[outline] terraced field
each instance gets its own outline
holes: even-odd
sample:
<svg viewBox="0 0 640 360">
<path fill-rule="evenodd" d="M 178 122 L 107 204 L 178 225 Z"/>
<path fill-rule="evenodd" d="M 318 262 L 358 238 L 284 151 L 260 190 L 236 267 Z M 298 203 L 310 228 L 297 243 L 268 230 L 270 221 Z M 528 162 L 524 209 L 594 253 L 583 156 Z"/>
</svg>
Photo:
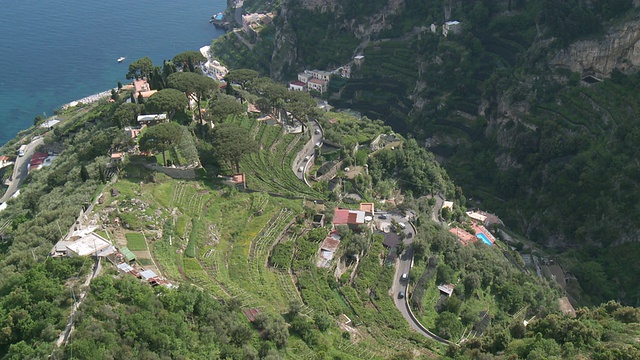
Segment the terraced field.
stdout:
<svg viewBox="0 0 640 360">
<path fill-rule="evenodd" d="M 322 199 L 324 195 L 310 188 L 295 175 L 291 165 L 295 157 L 307 140 L 303 135 L 295 134 L 285 134 L 282 126 L 272 126 L 246 118 L 238 117 L 231 121 L 247 128 L 258 143 L 261 150 L 244 157 L 240 164 L 241 171 L 246 173 L 247 185 L 250 189 L 280 194 L 290 196 L 306 197 L 316 199 Z"/>
</svg>

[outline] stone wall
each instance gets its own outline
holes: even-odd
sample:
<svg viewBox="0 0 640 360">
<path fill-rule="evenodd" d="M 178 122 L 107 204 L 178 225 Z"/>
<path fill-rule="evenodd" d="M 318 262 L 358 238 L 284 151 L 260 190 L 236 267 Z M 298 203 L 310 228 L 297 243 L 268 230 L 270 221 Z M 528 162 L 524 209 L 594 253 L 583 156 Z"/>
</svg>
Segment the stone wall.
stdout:
<svg viewBox="0 0 640 360">
<path fill-rule="evenodd" d="M 144 167 L 150 170 L 160 172 L 165 174 L 175 179 L 185 179 L 192 180 L 196 178 L 196 168 L 176 168 L 159 166 L 154 164 L 144 164 Z"/>
</svg>

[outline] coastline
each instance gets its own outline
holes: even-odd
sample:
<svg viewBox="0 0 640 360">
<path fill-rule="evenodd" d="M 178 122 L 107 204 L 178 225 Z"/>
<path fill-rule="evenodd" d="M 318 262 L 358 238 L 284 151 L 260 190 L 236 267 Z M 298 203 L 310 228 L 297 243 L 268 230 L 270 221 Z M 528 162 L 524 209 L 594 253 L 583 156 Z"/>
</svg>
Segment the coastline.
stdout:
<svg viewBox="0 0 640 360">
<path fill-rule="evenodd" d="M 71 107 L 78 106 L 76 105 L 83 104 L 87 104 L 92 103 L 109 96 L 111 95 L 111 91 L 117 91 L 117 88 L 113 88 L 99 93 L 88 96 L 78 100 L 72 101 L 61 106 L 62 109 L 65 110 Z"/>
</svg>

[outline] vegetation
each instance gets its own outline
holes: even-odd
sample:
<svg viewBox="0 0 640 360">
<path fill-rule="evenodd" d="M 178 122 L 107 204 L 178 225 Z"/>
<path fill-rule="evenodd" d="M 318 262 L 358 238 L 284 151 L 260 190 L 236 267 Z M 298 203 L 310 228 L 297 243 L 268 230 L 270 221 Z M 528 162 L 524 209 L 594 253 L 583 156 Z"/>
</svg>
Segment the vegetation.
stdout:
<svg viewBox="0 0 640 360">
<path fill-rule="evenodd" d="M 332 79 L 329 101 L 337 107 L 357 110 L 371 119 L 382 119 L 402 134 L 413 134 L 420 148 L 424 144 L 440 158 L 444 168 L 475 202 L 468 205 L 492 209 L 528 238 L 558 254 L 568 270 L 577 275 L 581 285 L 570 290 L 581 304 L 595 305 L 612 298 L 630 305 L 638 305 L 637 283 L 629 282 L 633 270 L 608 265 L 612 254 L 630 253 L 637 257 L 636 247 L 627 242 L 637 230 L 635 196 L 637 164 L 629 157 L 633 150 L 634 119 L 637 100 L 634 94 L 637 76 L 613 71 L 611 79 L 586 87 L 580 80 L 581 75 L 548 65 L 561 49 L 576 41 L 601 38 L 606 30 L 634 16 L 638 11 L 631 0 L 607 1 L 505 1 L 446 2 L 439 0 L 407 0 L 394 13 L 383 8 L 387 3 L 355 1 L 339 4 L 321 13 L 294 2 L 286 4 L 293 8 L 276 23 L 283 38 L 296 39 L 295 62 L 287 66 L 291 73 L 312 68 L 331 70 L 348 62 L 354 53 L 365 55 L 363 65 L 352 66 L 351 79 Z M 388 194 L 393 183 L 377 175 L 373 181 L 377 194 Z M 441 36 L 445 19 L 461 21 L 461 32 Z M 367 41 L 358 44 L 350 34 L 368 28 Z M 267 56 L 282 60 L 287 49 Z M 433 23 L 438 27 L 434 34 L 427 28 Z M 343 140 L 328 131 L 329 139 Z M 592 286 L 593 277 L 603 286 Z M 400 181 L 404 189 L 410 184 Z"/>
<path fill-rule="evenodd" d="M 163 156 L 163 165 L 167 165 L 165 152 L 180 143 L 182 132 L 180 126 L 176 123 L 170 122 L 168 123 L 163 123 L 149 128 L 140 139 L 140 149 L 144 151 L 153 150 L 162 152 Z"/>
<path fill-rule="evenodd" d="M 495 208 L 546 224 L 533 238 L 559 233 L 594 243 L 572 251 L 562 260 L 578 277 L 590 280 L 577 295 L 581 301 L 595 303 L 613 296 L 636 302 L 635 277 L 630 274 L 638 247 L 633 243 L 612 245 L 606 253 L 596 246 L 623 236 L 607 227 L 634 213 L 635 98 L 637 78 L 615 73 L 612 79 L 588 88 L 578 87 L 576 76 L 558 71 L 532 76 L 523 70 L 535 60 L 533 54 L 525 55 L 537 18 L 549 35 L 563 30 L 566 42 L 583 32 L 599 33 L 595 23 L 586 28 L 574 16 L 601 22 L 612 19 L 628 2 L 616 2 L 614 10 L 600 2 L 471 2 L 452 8 L 454 15 L 469 23 L 466 35 L 451 34 L 447 39 L 413 29 L 445 6 L 442 1 L 406 0 L 406 10 L 388 15 L 396 26 L 380 30 L 364 48 L 366 62 L 334 95 L 352 106 L 366 108 L 376 117 L 417 130 L 406 140 L 378 121 L 315 110 L 314 100 L 245 69 L 228 73 L 227 95 L 221 96 L 211 81 L 198 78 L 198 54 L 184 53 L 156 68 L 146 57 L 131 64 L 128 77 L 147 77 L 160 92 L 140 106 L 123 105 L 121 97 L 61 113 L 64 122 L 45 136 L 45 144 L 63 143 L 65 149 L 52 165 L 30 174 L 17 197 L 0 214 L 0 327 L 0 354 L 7 358 L 287 358 L 473 358 L 637 358 L 640 316 L 638 310 L 612 301 L 593 308 L 579 308 L 575 318 L 560 313 L 557 299 L 565 294 L 553 283 L 526 270 L 522 259 L 503 243 L 462 245 L 444 226 L 431 220 L 438 195 L 454 201 L 454 209 L 440 214 L 463 228 L 467 199 L 418 139 L 429 137 L 455 178 L 468 179 L 473 197 Z M 139 265 L 154 266 L 178 288 L 152 287 L 106 264 L 87 289 L 83 284 L 92 260 L 46 258 L 52 246 L 76 221 L 79 211 L 91 203 L 107 234 L 129 228 L 124 237 L 132 251 L 150 249 L 153 259 L 144 259 Z M 334 206 L 350 206 L 342 194 L 354 191 L 374 201 L 394 195 L 398 213 L 414 213 L 417 232 L 410 248 L 386 249 L 375 229 L 338 227 L 341 243 L 328 269 L 317 266 L 320 242 L 329 234 L 329 228 L 311 228 L 310 218 L 323 211 L 330 223 Z M 347 62 L 356 44 L 352 32 L 338 26 L 322 27 L 334 15 L 363 22 L 387 4 L 383 1 L 341 3 L 321 17 L 306 8 L 291 12 L 293 28 L 306 19 L 311 32 L 299 38 L 300 61 L 322 67 Z M 122 130 L 137 114 L 151 111 L 184 112 L 184 127 L 174 122 L 148 127 L 139 139 L 138 148 L 165 152 L 179 163 L 204 162 L 195 179 L 179 180 L 148 170 L 135 159 L 125 162 L 116 182 L 119 166 L 106 166 L 110 150 L 136 147 Z M 338 169 L 336 178 L 344 180 L 334 193 L 325 181 L 309 186 L 298 178 L 291 166 L 310 134 L 288 134 L 284 125 L 304 124 L 318 118 L 333 151 L 316 150 L 314 161 L 320 166 L 326 161 L 369 168 L 348 179 L 345 168 Z M 392 257 L 406 249 L 414 253 L 407 298 L 420 322 L 442 337 L 461 344 L 446 348 L 411 330 L 389 293 L 397 276 Z M 268 70 L 269 30 L 250 53 L 233 33 L 215 44 L 223 57 L 252 54 L 235 62 L 253 62 L 261 73 Z M 530 103 L 520 122 L 503 126 L 517 141 L 497 146 L 490 127 L 506 94 L 513 103 Z M 213 114 L 209 124 L 195 123 L 186 109 L 187 93 L 199 88 L 198 103 Z M 243 171 L 249 191 L 221 184 L 216 175 Z M 282 123 L 272 127 L 245 112 L 245 101 Z M 75 329 L 71 338 L 54 345 L 71 317 Z M 629 292 L 618 295 L 607 280 L 612 276 Z M 437 285 L 455 284 L 452 296 L 441 295 Z M 522 167 L 499 167 L 499 154 Z M 78 293 L 86 292 L 78 311 L 70 315 Z M 425 101 L 413 110 L 408 96 Z M 371 148 L 373 140 L 385 134 L 382 145 Z M 320 53 L 300 51 L 312 46 L 325 50 Z M 516 21 L 503 13 L 517 10 Z M 458 138 L 455 148 L 441 145 Z M 566 12 L 563 6 L 574 6 L 580 11 Z M 16 150 L 14 141 L 1 151 Z M 598 217 L 604 211 L 616 220 Z M 241 310 L 259 312 L 253 318 Z M 475 116 L 482 103 L 484 116 Z M 584 218 L 585 207 L 595 213 Z"/>
</svg>

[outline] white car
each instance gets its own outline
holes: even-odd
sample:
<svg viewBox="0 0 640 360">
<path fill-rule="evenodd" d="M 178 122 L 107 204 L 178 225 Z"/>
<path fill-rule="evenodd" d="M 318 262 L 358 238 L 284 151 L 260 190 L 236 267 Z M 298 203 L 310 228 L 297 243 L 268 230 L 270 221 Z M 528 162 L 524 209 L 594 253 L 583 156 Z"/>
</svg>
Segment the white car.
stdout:
<svg viewBox="0 0 640 360">
<path fill-rule="evenodd" d="M 303 159 L 306 161 L 310 160 L 310 156 L 307 156 Z"/>
<path fill-rule="evenodd" d="M 304 167 L 302 166 L 300 167 L 299 167 L 298 171 L 301 172 L 305 171 L 304 170 Z"/>
</svg>

